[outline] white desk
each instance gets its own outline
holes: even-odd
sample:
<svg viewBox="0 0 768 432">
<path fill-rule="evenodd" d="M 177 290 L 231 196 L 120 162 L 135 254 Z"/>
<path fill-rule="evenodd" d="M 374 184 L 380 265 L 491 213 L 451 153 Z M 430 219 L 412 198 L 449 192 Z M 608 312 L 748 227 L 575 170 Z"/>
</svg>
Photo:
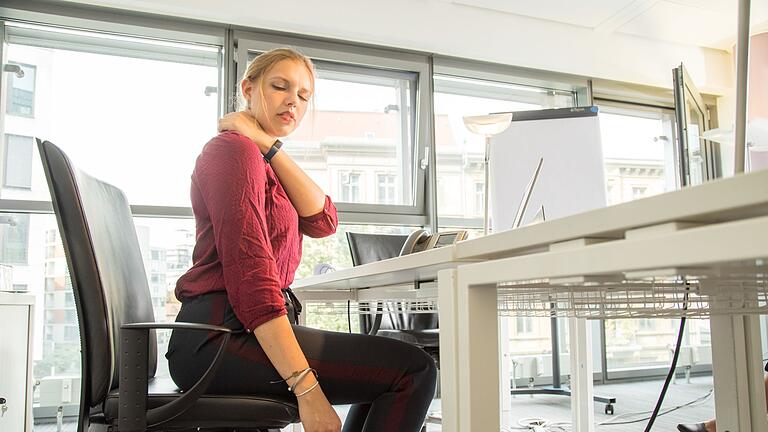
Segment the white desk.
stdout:
<svg viewBox="0 0 768 432">
<path fill-rule="evenodd" d="M 711 265 L 768 256 L 768 239 L 756 247 L 750 246 L 761 234 L 737 238 L 729 233 L 736 230 L 766 229 L 762 218 L 742 226 L 742 220 L 768 215 L 768 170 L 703 185 L 463 242 L 454 246 L 383 261 L 297 281 L 293 287 L 303 299 L 357 298 L 362 288 L 377 287 L 412 290 L 414 281 L 438 280 L 438 309 L 440 317 L 441 373 L 443 431 L 499 430 L 499 395 L 488 389 L 499 388 L 497 330 L 497 282 L 604 274 L 621 274 L 625 271 L 683 267 L 705 263 Z M 583 379 L 591 367 L 577 355 L 571 355 L 574 379 L 574 423 L 587 424 L 592 403 L 583 403 L 589 395 L 591 380 Z M 718 328 L 735 335 L 727 338 L 746 350 L 750 349 L 752 333 L 742 345 L 745 333 L 754 332 L 754 318 L 714 317 L 712 339 L 721 337 L 715 322 L 726 321 L 733 323 Z M 644 239 L 624 240 L 625 232 L 672 222 L 704 224 L 700 228 L 671 231 L 668 224 Z M 744 396 L 754 389 L 754 380 L 761 376 L 759 365 L 753 374 L 736 381 L 732 393 Z M 572 342 L 577 352 L 588 353 L 585 335 L 586 329 L 582 320 Z M 737 364 L 715 354 L 715 370 L 728 363 Z M 564 245 L 565 251 L 548 252 L 552 244 Z M 690 240 L 703 242 L 692 251 L 686 245 Z M 717 411 L 725 411 L 723 389 Z M 725 237 L 725 242 L 710 240 L 710 236 Z"/>
</svg>

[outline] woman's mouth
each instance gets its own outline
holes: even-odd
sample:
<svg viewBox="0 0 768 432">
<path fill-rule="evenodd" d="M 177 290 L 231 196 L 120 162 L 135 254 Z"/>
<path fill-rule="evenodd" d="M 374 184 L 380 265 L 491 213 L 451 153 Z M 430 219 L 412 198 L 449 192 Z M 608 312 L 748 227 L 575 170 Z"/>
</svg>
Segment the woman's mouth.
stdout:
<svg viewBox="0 0 768 432">
<path fill-rule="evenodd" d="M 286 112 L 279 113 L 278 116 L 284 123 L 289 124 L 294 122 L 295 120 L 294 116 L 290 111 L 286 111 Z"/>
</svg>

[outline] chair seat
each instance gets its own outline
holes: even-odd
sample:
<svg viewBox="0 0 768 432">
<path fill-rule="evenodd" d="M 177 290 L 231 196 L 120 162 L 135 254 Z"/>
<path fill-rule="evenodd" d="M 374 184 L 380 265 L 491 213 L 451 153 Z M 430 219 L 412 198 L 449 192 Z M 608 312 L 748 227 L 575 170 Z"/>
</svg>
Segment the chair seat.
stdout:
<svg viewBox="0 0 768 432">
<path fill-rule="evenodd" d="M 422 348 L 439 348 L 439 329 L 406 330 L 380 329 L 376 334 L 380 336 L 396 339 Z"/>
<path fill-rule="evenodd" d="M 162 429 L 207 427 L 226 428 L 284 428 L 290 424 L 300 422 L 298 408 L 294 400 L 283 400 L 273 397 L 242 395 L 206 395 L 200 397 L 190 409 L 169 422 L 163 424 Z M 178 388 L 172 380 L 155 378 L 150 380 L 147 406 L 148 410 L 171 402 L 182 394 Z M 118 390 L 112 390 L 107 398 L 104 407 L 104 417 L 108 423 L 116 422 L 118 413 L 119 395 Z"/>
</svg>

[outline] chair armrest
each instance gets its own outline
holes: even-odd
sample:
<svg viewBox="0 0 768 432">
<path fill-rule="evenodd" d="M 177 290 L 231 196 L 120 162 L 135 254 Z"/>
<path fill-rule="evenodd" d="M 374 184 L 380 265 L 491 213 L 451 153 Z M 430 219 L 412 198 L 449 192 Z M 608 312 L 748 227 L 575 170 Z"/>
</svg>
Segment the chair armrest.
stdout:
<svg viewBox="0 0 768 432">
<path fill-rule="evenodd" d="M 137 323 L 123 324 L 120 329 L 169 329 L 202 330 L 215 331 L 225 333 L 231 333 L 231 329 L 221 326 L 206 324 L 182 322 L 165 323 L 149 322 L 145 322 L 143 323 Z"/>
<path fill-rule="evenodd" d="M 187 411 L 207 389 L 221 363 L 223 353 L 232 331 L 225 327 L 206 324 L 176 322 L 174 323 L 130 323 L 121 326 L 121 340 L 118 425 L 119 431 L 144 431 L 148 428 L 171 420 Z M 217 332 L 222 336 L 218 350 L 210 366 L 194 386 L 173 401 L 162 406 L 147 410 L 149 333 L 153 329 L 178 329 Z"/>
</svg>

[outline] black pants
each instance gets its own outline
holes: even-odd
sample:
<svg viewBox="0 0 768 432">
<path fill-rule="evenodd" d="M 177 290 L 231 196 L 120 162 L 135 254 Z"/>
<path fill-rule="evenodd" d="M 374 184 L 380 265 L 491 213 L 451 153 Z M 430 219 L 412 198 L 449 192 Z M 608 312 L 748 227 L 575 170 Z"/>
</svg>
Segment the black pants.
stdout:
<svg viewBox="0 0 768 432">
<path fill-rule="evenodd" d="M 294 325 L 293 331 L 311 367 L 317 370 L 322 389 L 331 404 L 352 404 L 342 431 L 389 431 L 396 432 L 419 431 L 435 391 L 436 369 L 434 360 L 421 349 L 399 341 L 382 337 L 322 331 Z M 235 316 L 224 292 L 203 295 L 183 302 L 177 321 L 222 325 L 233 330 L 222 365 L 207 392 L 223 394 L 257 394 L 293 397 L 285 383 L 269 384 L 281 379 L 254 336 L 246 332 Z M 172 378 L 181 389 L 189 389 L 209 366 L 217 350 L 216 334 L 197 331 L 174 330 L 169 345 L 167 356 Z"/>
</svg>

